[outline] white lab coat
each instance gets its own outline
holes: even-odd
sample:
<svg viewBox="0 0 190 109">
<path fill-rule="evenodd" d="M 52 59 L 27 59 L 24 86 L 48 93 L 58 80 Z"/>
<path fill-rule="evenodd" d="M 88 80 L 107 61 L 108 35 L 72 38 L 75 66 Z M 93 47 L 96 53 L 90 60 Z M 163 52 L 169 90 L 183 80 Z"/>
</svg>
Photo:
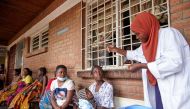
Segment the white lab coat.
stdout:
<svg viewBox="0 0 190 109">
<path fill-rule="evenodd" d="M 161 96 L 164 109 L 190 109 L 190 48 L 188 44 L 182 35 L 179 31 L 173 28 L 167 27 L 169 28 L 162 28 L 159 30 L 158 45 L 157 49 L 156 60 L 147 64 L 149 69 L 153 75 L 154 75 L 157 80 L 160 91 Z M 151 107 L 155 109 L 155 91 L 154 86 L 151 86 L 147 78 L 146 71 L 145 69 L 142 70 L 142 74 L 144 89 L 144 95 L 145 105 Z M 142 48 L 141 46 L 135 50 L 131 51 L 127 51 L 127 59 L 132 60 L 136 60 L 143 63 L 147 63 L 143 54 Z"/>
</svg>

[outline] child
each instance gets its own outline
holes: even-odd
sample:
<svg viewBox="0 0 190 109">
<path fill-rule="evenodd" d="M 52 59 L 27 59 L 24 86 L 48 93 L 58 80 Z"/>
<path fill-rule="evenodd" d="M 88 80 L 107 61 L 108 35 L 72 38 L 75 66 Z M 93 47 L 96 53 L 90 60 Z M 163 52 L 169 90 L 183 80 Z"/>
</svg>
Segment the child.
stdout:
<svg viewBox="0 0 190 109">
<path fill-rule="evenodd" d="M 71 101 L 74 94 L 74 89 L 75 89 L 73 81 L 68 78 L 67 75 L 67 68 L 63 65 L 58 65 L 56 68 L 56 73 L 57 79 L 53 81 L 50 88 L 51 90 L 51 103 L 53 107 L 53 108 L 58 109 L 56 108 L 66 109 L 64 108 L 69 108 L 69 104 Z"/>
<path fill-rule="evenodd" d="M 78 105 L 79 109 L 96 109 L 96 103 L 94 99 L 94 97 L 90 90 L 87 88 L 83 88 L 85 89 L 79 90 L 78 95 L 78 100 L 79 98 L 78 103 Z"/>
</svg>

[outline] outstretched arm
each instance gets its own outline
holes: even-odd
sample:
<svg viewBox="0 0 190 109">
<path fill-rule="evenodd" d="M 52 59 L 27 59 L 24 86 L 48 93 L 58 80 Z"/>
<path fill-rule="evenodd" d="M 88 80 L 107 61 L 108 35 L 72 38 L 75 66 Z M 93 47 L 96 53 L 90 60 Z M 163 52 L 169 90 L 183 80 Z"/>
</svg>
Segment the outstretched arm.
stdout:
<svg viewBox="0 0 190 109">
<path fill-rule="evenodd" d="M 126 56 L 127 52 L 128 51 L 112 46 L 114 45 L 110 45 L 107 47 L 107 51 L 110 52 L 115 52 L 121 55 Z"/>
</svg>

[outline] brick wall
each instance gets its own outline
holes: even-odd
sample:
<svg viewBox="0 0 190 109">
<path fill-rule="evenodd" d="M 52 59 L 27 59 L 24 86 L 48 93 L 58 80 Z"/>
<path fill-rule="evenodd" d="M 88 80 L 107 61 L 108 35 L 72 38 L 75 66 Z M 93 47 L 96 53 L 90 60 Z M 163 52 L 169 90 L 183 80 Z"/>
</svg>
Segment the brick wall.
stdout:
<svg viewBox="0 0 190 109">
<path fill-rule="evenodd" d="M 48 52 L 35 56 L 34 56 L 27 58 L 24 59 L 24 63 L 25 67 L 30 67 L 36 71 L 40 66 L 44 66 L 48 68 L 51 73 L 55 68 L 57 66 L 55 65 L 64 64 L 71 70 L 76 69 L 81 69 L 81 58 L 79 57 L 82 57 L 80 51 L 81 46 L 81 42 L 80 33 L 81 35 L 80 26 L 80 4 L 77 5 L 57 18 L 51 22 L 50 21 L 49 33 L 49 37 Z M 57 35 L 57 32 L 63 28 L 68 28 L 68 31 L 61 35 Z M 26 47 L 25 50 L 27 49 Z"/>
<path fill-rule="evenodd" d="M 82 57 L 81 50 L 82 46 L 81 29 L 81 21 L 80 4 L 78 4 L 60 16 L 51 22 L 50 21 L 49 35 L 49 39 L 48 52 L 34 56 L 26 58 L 26 54 L 25 53 L 24 63 L 24 67 L 28 67 L 32 69 L 34 71 L 33 75 L 35 79 L 37 77 L 36 73 L 38 68 L 41 66 L 45 66 L 49 70 L 47 71 L 52 72 L 54 71 L 56 66 L 60 64 L 63 64 L 67 66 L 69 70 L 68 75 L 74 80 L 75 80 L 76 85 L 80 84 L 86 87 L 90 85 L 93 81 L 92 78 L 85 78 L 77 77 L 77 71 L 80 71 L 82 68 Z M 107 80 L 114 85 L 114 95 L 116 96 L 132 98 L 137 99 L 143 99 L 143 90 L 142 83 L 141 79 L 115 79 L 111 78 Z M 64 28 L 68 28 L 68 31 L 64 33 L 61 35 L 57 35 L 57 32 Z M 47 73 L 50 78 L 55 74 L 51 73 Z M 25 50 L 26 52 L 28 48 L 26 46 Z"/>
<path fill-rule="evenodd" d="M 88 86 L 93 82 L 92 78 L 77 77 L 77 72 L 81 70 L 82 69 L 82 65 L 81 44 L 81 21 L 80 4 L 77 4 L 77 5 L 57 18 L 51 22 L 50 21 L 49 35 L 49 39 L 48 52 L 34 56 L 26 58 L 25 56 L 24 61 L 24 67 L 28 67 L 32 69 L 34 72 L 32 76 L 37 77 L 36 73 L 38 68 L 41 66 L 45 66 L 48 70 L 49 71 L 48 76 L 51 78 L 54 74 L 52 73 L 57 65 L 62 64 L 66 65 L 69 69 L 68 73 L 70 77 L 74 80 L 75 80 L 76 84 L 81 84 L 84 86 Z M 187 38 L 188 42 L 190 42 L 190 25 L 189 27 L 190 21 L 190 0 L 170 0 L 170 6 L 171 26 L 176 28 L 180 30 L 185 37 Z M 114 85 L 114 94 L 115 96 L 126 97 L 136 99 L 143 99 L 143 90 L 142 83 L 141 79 L 119 78 L 108 78 L 107 80 Z M 57 32 L 64 28 L 68 28 L 68 31 L 61 35 L 57 35 Z M 110 76 L 116 76 L 117 71 Z M 28 49 L 27 46 L 26 48 L 25 46 L 25 53 Z M 42 17 L 42 13 L 38 17 Z M 128 73 L 130 72 L 126 72 L 124 73 Z M 37 21 L 36 19 L 35 22 Z"/>
<path fill-rule="evenodd" d="M 176 28 L 180 30 L 180 31 L 186 38 L 190 45 L 190 0 L 169 0 L 170 2 L 170 10 L 171 26 Z"/>
<path fill-rule="evenodd" d="M 115 79 L 106 78 L 105 80 L 112 84 L 114 89 L 114 96 L 128 98 L 134 99 L 143 100 L 143 87 L 141 79 L 140 80 L 138 79 L 127 79 L 113 78 Z M 93 81 L 91 78 L 78 78 L 77 81 L 77 85 L 79 84 L 83 86 L 87 87 L 94 82 Z M 126 72 L 124 73 L 128 73 L 130 72 Z"/>
<path fill-rule="evenodd" d="M 137 99 L 143 99 L 143 89 L 141 77 L 141 73 L 139 72 L 134 73 L 130 72 L 127 72 L 127 71 L 123 69 L 124 70 L 104 70 L 104 74 L 105 80 L 109 82 L 113 85 L 114 91 L 114 95 L 120 97 L 130 98 Z M 81 85 L 82 86 L 88 87 L 92 82 L 92 76 L 90 74 L 91 71 L 78 71 L 76 76 L 81 78 L 77 79 L 77 83 Z"/>
</svg>

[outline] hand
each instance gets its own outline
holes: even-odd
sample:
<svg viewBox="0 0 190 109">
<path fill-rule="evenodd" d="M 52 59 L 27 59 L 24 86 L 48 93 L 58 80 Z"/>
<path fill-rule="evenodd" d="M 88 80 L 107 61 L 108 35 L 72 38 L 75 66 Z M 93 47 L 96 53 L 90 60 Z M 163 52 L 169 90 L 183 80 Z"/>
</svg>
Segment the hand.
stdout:
<svg viewBox="0 0 190 109">
<path fill-rule="evenodd" d="M 116 47 L 115 47 L 112 45 L 108 45 L 107 47 L 107 51 L 110 52 L 116 52 Z"/>
<path fill-rule="evenodd" d="M 135 63 L 137 64 L 132 64 L 129 66 L 128 67 L 128 71 L 135 72 L 142 69 L 142 68 L 146 68 L 147 70 L 147 64 L 143 63 Z"/>
<path fill-rule="evenodd" d="M 130 60 L 126 60 L 123 64 L 131 64 L 131 61 Z"/>
</svg>

